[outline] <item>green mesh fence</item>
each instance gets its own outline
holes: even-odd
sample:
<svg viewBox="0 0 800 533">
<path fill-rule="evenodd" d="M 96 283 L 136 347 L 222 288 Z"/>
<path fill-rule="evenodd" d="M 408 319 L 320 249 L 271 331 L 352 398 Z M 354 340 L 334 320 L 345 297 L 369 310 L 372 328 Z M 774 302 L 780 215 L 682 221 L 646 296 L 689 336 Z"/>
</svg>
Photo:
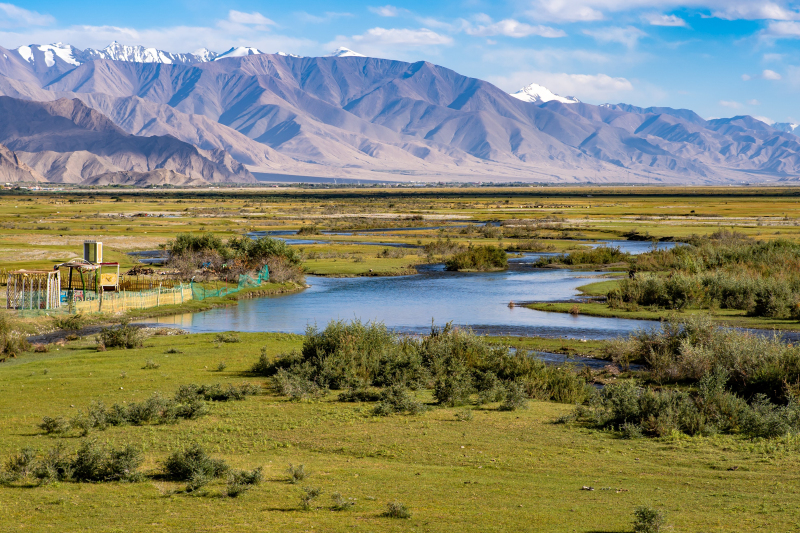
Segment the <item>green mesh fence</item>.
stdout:
<svg viewBox="0 0 800 533">
<path fill-rule="evenodd" d="M 269 280 L 269 274 L 268 267 L 266 264 L 257 274 L 255 277 L 248 274 L 243 274 L 239 275 L 238 283 L 237 287 L 209 288 L 194 282 L 191 283 L 193 298 L 197 300 L 203 300 L 207 298 L 226 296 L 241 291 L 242 289 L 256 287 Z"/>
</svg>

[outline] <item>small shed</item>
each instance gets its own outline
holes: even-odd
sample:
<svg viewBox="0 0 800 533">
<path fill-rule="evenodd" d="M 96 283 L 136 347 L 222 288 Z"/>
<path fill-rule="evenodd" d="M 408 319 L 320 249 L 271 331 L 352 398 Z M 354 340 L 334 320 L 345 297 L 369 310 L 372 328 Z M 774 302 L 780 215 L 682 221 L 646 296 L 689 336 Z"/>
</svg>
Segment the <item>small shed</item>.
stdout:
<svg viewBox="0 0 800 533">
<path fill-rule="evenodd" d="M 56 270 L 17 270 L 9 273 L 7 288 L 7 309 L 29 310 L 40 309 L 53 309 L 60 308 L 60 284 L 60 272 Z"/>
</svg>

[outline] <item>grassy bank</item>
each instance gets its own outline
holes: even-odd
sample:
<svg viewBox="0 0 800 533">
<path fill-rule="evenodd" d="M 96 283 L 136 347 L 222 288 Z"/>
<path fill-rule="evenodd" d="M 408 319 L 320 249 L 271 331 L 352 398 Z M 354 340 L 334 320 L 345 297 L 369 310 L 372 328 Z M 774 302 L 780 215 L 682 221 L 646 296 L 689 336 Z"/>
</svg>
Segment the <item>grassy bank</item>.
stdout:
<svg viewBox="0 0 800 533">
<path fill-rule="evenodd" d="M 576 313 L 588 316 L 642 320 L 661 320 L 674 314 L 680 317 L 692 315 L 709 315 L 715 324 L 727 326 L 771 330 L 771 329 L 796 331 L 800 330 L 800 323 L 791 319 L 775 319 L 747 316 L 744 311 L 732 310 L 715 310 L 711 312 L 698 309 L 689 309 L 681 311 L 673 311 L 640 309 L 634 311 L 623 309 L 614 309 L 603 303 L 590 302 L 586 303 L 560 302 L 538 302 L 525 304 L 527 308 L 540 311 L 566 313 Z"/>
<path fill-rule="evenodd" d="M 465 409 L 437 408 L 416 416 L 371 417 L 366 404 L 336 402 L 333 395 L 313 402 L 289 402 L 283 397 L 262 394 L 240 402 L 214 403 L 208 416 L 171 425 L 114 427 L 96 435 L 113 446 L 132 443 L 142 446 L 146 458 L 142 470 L 157 473 L 161 462 L 177 447 L 189 442 L 200 442 L 212 455 L 237 468 L 263 467 L 265 482 L 236 499 L 220 497 L 225 481 L 213 482 L 204 498 L 182 493 L 182 484 L 156 478 L 137 483 L 58 483 L 35 488 L 0 487 L 4 505 L 0 510 L 0 523 L 16 528 L 76 530 L 99 527 L 108 531 L 240 530 L 251 529 L 294 531 L 524 531 L 532 529 L 551 531 L 629 531 L 634 507 L 644 504 L 667 510 L 669 522 L 678 531 L 791 530 L 795 524 L 794 502 L 798 491 L 798 441 L 779 439 L 768 443 L 725 436 L 626 441 L 604 432 L 552 424 L 572 406 L 532 401 L 528 409 L 502 413 L 492 405 L 472 410 L 472 420 L 458 421 L 456 415 Z M 24 445 L 44 450 L 60 443 L 73 451 L 80 439 L 42 436 L 36 426 L 44 415 L 70 417 L 97 399 L 108 404 L 146 400 L 155 390 L 170 395 L 182 384 L 237 384 L 257 381 L 246 373 L 265 345 L 268 357 L 300 346 L 302 337 L 280 334 L 238 334 L 241 342 L 221 345 L 212 335 L 149 338 L 142 349 L 96 352 L 89 341 L 78 341 L 2 368 L 0 435 L 0 455 L 4 459 Z M 323 493 L 312 511 L 300 511 L 301 487 L 320 487 Z M 396 520 L 381 516 L 391 500 L 399 500 L 411 510 L 410 520 Z M 303 464 L 310 476 L 298 485 L 288 483 L 287 464 Z M 356 503 L 349 511 L 331 511 L 331 495 L 337 491 Z M 144 369 L 147 359 L 159 364 L 158 369 Z M 428 403 L 432 399 L 421 392 L 417 398 Z M 217 372 L 221 360 L 228 366 Z"/>
</svg>

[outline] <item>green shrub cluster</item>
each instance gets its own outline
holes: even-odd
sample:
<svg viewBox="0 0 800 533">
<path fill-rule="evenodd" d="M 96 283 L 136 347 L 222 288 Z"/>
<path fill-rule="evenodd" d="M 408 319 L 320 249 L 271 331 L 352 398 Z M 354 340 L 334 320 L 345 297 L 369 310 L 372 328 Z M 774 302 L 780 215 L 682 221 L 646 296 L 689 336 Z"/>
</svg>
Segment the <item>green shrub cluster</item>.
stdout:
<svg viewBox="0 0 800 533">
<path fill-rule="evenodd" d="M 751 316 L 800 319 L 800 244 L 781 239 L 772 241 L 754 241 L 738 233 L 722 230 L 707 237 L 691 237 L 689 246 L 679 246 L 669 250 L 654 251 L 631 258 L 631 278 L 621 282 L 620 286 L 608 294 L 611 307 L 654 306 L 670 309 L 682 309 L 687 307 L 735 309 L 747 311 Z M 669 275 L 655 274 L 663 271 L 670 271 Z"/>
<path fill-rule="evenodd" d="M 716 369 L 724 370 L 728 376 L 725 387 L 748 398 L 761 393 L 780 403 L 786 403 L 792 394 L 785 384 L 800 383 L 800 346 L 788 344 L 777 338 L 724 328 L 715 327 L 707 316 L 698 315 L 680 319 L 673 316 L 657 330 L 637 332 L 624 341 L 615 343 L 612 357 L 614 361 L 639 362 L 647 365 L 651 378 L 659 383 L 672 382 L 695 383 Z"/>
<path fill-rule="evenodd" d="M 446 270 L 453 271 L 486 271 L 507 269 L 508 264 L 507 255 L 503 249 L 493 246 L 471 246 L 466 249 L 453 254 L 445 263 Z"/>
<path fill-rule="evenodd" d="M 31 345 L 22 334 L 14 330 L 11 323 L 6 315 L 0 314 L 0 360 L 4 360 L 8 357 L 16 357 L 24 352 L 31 350 Z"/>
<path fill-rule="evenodd" d="M 614 358 L 625 362 L 638 361 L 647 365 L 646 377 L 662 385 L 670 383 L 680 384 L 681 388 L 654 388 L 627 382 L 607 386 L 586 405 L 579 407 L 576 413 L 579 418 L 599 427 L 617 429 L 627 436 L 664 436 L 676 431 L 691 435 L 702 434 L 729 433 L 766 438 L 800 432 L 800 392 L 794 384 L 800 382 L 800 348 L 785 344 L 780 339 L 763 337 L 744 332 L 713 327 L 707 317 L 694 317 L 683 321 L 671 320 L 658 331 L 642 331 L 613 346 Z"/>
<path fill-rule="evenodd" d="M 625 262 L 630 262 L 633 256 L 628 253 L 620 251 L 620 247 L 611 247 L 603 245 L 589 250 L 580 250 L 566 254 L 562 254 L 554 256 L 541 257 L 534 265 L 540 267 L 552 264 L 577 265 L 601 265 Z"/>
<path fill-rule="evenodd" d="M 301 351 L 283 354 L 271 361 L 264 350 L 252 370 L 256 374 L 270 377 L 277 391 L 294 399 L 300 399 L 318 396 L 328 389 L 341 390 L 340 401 L 380 401 L 375 414 L 389 414 L 394 412 L 417 413 L 422 409 L 408 390 L 432 389 L 437 403 L 448 406 L 462 405 L 472 401 L 476 394 L 479 402 L 503 402 L 504 408 L 513 409 L 523 406 L 526 398 L 545 399 L 568 403 L 583 401 L 590 393 L 585 380 L 570 369 L 548 366 L 524 352 L 489 343 L 484 337 L 448 325 L 442 328 L 433 327 L 430 334 L 419 338 L 400 336 L 379 323 L 332 321 L 323 331 L 311 326 L 308 330 Z M 384 388 L 380 393 L 371 391 L 375 387 Z"/>
<path fill-rule="evenodd" d="M 85 440 L 74 455 L 67 454 L 62 446 L 56 446 L 42 455 L 29 448 L 23 449 L 6 462 L 0 480 L 5 484 L 32 479 L 41 484 L 59 481 L 92 482 L 125 481 L 140 481 L 143 476 L 138 470 L 144 460 L 140 450 L 133 446 L 126 446 L 119 449 L 103 446 L 92 440 Z"/>
<path fill-rule="evenodd" d="M 45 416 L 38 427 L 48 434 L 65 434 L 75 429 L 85 436 L 93 429 L 104 430 L 111 426 L 142 425 L 157 425 L 174 423 L 181 419 L 196 419 L 209 413 L 206 401 L 240 401 L 251 395 L 259 394 L 260 386 L 246 383 L 238 386 L 230 384 L 224 387 L 220 384 L 208 385 L 200 385 L 192 384 L 180 386 L 173 398 L 168 398 L 157 392 L 143 402 L 133 402 L 121 405 L 115 404 L 109 408 L 99 401 L 92 404 L 84 414 L 81 410 L 70 420 L 60 417 L 51 417 Z"/>
<path fill-rule="evenodd" d="M 105 348 L 118 348 L 131 349 L 141 347 L 144 341 L 144 336 L 140 329 L 123 321 L 119 326 L 102 328 L 97 338 L 97 344 Z"/>
<path fill-rule="evenodd" d="M 223 273 L 236 275 L 259 270 L 265 265 L 269 266 L 270 278 L 278 282 L 302 279 L 301 253 L 287 245 L 285 241 L 264 236 L 255 239 L 245 236 L 231 239 L 224 243 L 219 237 L 210 233 L 202 234 L 180 234 L 166 245 L 170 255 L 170 264 L 185 276 L 190 278 L 197 269 L 211 270 L 219 274 Z"/>
</svg>

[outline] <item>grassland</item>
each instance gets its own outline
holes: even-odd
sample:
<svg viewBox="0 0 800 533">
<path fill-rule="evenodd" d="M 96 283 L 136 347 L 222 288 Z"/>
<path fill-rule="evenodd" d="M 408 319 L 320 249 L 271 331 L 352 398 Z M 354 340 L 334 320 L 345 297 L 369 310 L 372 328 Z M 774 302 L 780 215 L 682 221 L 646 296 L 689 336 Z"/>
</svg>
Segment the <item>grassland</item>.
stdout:
<svg viewBox="0 0 800 533">
<path fill-rule="evenodd" d="M 335 402 L 335 393 L 318 400 L 293 402 L 267 391 L 242 402 L 213 403 L 210 416 L 171 425 L 114 427 L 90 436 L 112 445 L 134 444 L 143 448 L 148 481 L 0 487 L 0 531 L 242 531 L 514 531 L 629 532 L 634 507 L 648 505 L 665 510 L 675 531 L 796 531 L 800 470 L 800 439 L 791 436 L 766 440 L 724 435 L 625 440 L 614 433 L 554 423 L 575 406 L 533 400 L 527 409 L 504 412 L 495 404 L 454 408 L 435 407 L 421 415 L 373 417 L 371 404 Z M 225 239 L 252 231 L 294 230 L 309 226 L 350 235 L 311 234 L 299 248 L 307 274 L 338 276 L 407 274 L 417 265 L 441 259 L 426 255 L 423 245 L 439 240 L 516 249 L 522 242 L 561 252 L 580 249 L 592 240 L 623 239 L 634 234 L 668 240 L 730 228 L 759 239 L 800 238 L 800 195 L 796 189 L 766 188 L 585 188 L 573 189 L 524 187 L 440 189 L 298 189 L 187 191 L 104 189 L 35 194 L 17 191 L 0 192 L 0 269 L 43 268 L 79 255 L 84 238 L 104 241 L 107 260 L 120 260 L 124 269 L 136 264 L 127 252 L 156 249 L 180 233 L 212 231 Z M 36 427 L 44 415 L 70 418 L 99 399 L 107 405 L 144 400 L 157 391 L 169 396 L 184 384 L 267 383 L 247 373 L 264 346 L 269 357 L 301 347 L 301 336 L 267 333 L 241 333 L 239 343 L 218 343 L 213 335 L 151 336 L 140 349 L 98 351 L 91 337 L 52 346 L 44 353 L 28 353 L 0 364 L 0 462 L 27 445 L 42 451 L 61 444 L 74 451 L 82 441 L 77 435 L 49 437 Z M 183 485 L 160 479 L 160 463 L 175 449 L 194 441 L 238 469 L 264 468 L 265 482 L 237 499 L 224 497 L 224 481 L 213 482 L 203 498 L 182 493 Z M 577 355 L 602 356 L 603 342 L 517 337 L 492 340 L 521 348 Z M 297 286 L 272 284 L 226 297 L 129 314 L 133 318 L 204 310 L 256 294 L 297 290 Z M 751 318 L 738 311 L 714 311 L 714 319 L 731 325 L 800 330 L 797 322 Z M 659 320 L 665 312 L 610 310 L 603 303 L 577 303 L 579 314 Z M 303 486 L 321 487 L 324 492 L 314 510 L 302 511 L 299 504 Z M 411 508 L 411 520 L 395 520 L 381 516 L 387 502 L 397 500 Z M 287 483 L 287 464 L 303 464 L 312 474 L 301 485 Z M 15 320 L 17 329 L 30 333 L 51 327 L 48 319 Z M 357 502 L 350 511 L 332 511 L 330 498 L 335 491 Z M 581 287 L 586 295 L 603 295 L 618 282 L 611 279 Z M 537 310 L 569 312 L 574 303 L 532 304 Z M 430 391 L 417 391 L 416 398 L 432 405 Z M 500 224 L 499 230 L 474 225 L 490 221 Z M 406 244 L 402 250 L 367 243 Z M 97 325 L 111 317 L 91 317 Z M 159 368 L 144 368 L 151 359 Z"/>
<path fill-rule="evenodd" d="M 235 402 L 214 404 L 210 416 L 173 425 L 111 428 L 95 436 L 114 445 L 133 443 L 145 447 L 145 470 L 157 473 L 161 462 L 176 446 L 195 441 L 236 468 L 264 467 L 266 482 L 237 499 L 213 496 L 223 491 L 221 484 L 211 485 L 209 496 L 195 497 L 181 493 L 182 485 L 156 479 L 139 483 L 57 484 L 33 488 L 1 487 L 0 529 L 138 531 L 230 531 L 246 529 L 296 531 L 629 531 L 633 507 L 648 504 L 666 510 L 676 531 L 789 531 L 796 527 L 795 502 L 798 495 L 798 440 L 750 441 L 732 437 L 621 440 L 612 434 L 554 424 L 571 406 L 536 401 L 524 411 L 499 412 L 492 405 L 475 410 L 471 421 L 456 421 L 457 409 L 437 408 L 421 415 L 373 418 L 366 404 L 341 404 L 328 397 L 316 402 L 293 402 L 266 394 Z M 300 337 L 280 334 L 241 334 L 242 343 L 218 346 L 211 335 L 150 337 L 143 349 L 96 352 L 89 340 L 76 341 L 51 352 L 18 359 L 2 368 L 0 446 L 3 456 L 26 445 L 43 449 L 62 443 L 74 450 L 79 439 L 42 436 L 36 426 L 43 415 L 69 417 L 95 399 L 110 403 L 143 400 L 155 390 L 170 394 L 181 384 L 254 382 L 246 372 L 264 345 L 270 355 L 299 346 Z M 300 487 L 287 483 L 287 463 L 304 464 L 312 474 L 301 486 L 320 486 L 324 492 L 316 511 L 299 510 Z M 412 509 L 410 521 L 380 517 L 388 501 L 397 499 Z M 333 491 L 357 500 L 352 510 L 340 512 L 329 510 Z M 160 364 L 159 369 L 143 369 L 148 358 Z M 228 366 L 224 372 L 214 371 L 223 359 Z M 181 354 L 164 353 L 179 345 Z"/>
</svg>

